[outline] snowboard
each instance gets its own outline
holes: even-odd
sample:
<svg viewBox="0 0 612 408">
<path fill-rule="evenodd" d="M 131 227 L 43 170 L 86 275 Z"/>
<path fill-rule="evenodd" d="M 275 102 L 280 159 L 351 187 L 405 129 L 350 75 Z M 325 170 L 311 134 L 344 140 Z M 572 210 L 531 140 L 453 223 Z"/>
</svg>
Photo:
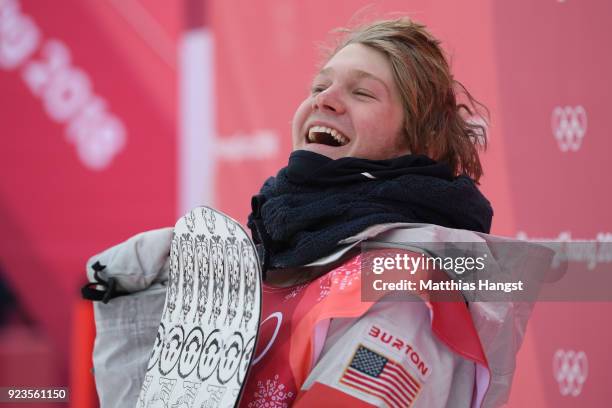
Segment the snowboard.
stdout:
<svg viewBox="0 0 612 408">
<path fill-rule="evenodd" d="M 250 238 L 240 224 L 218 211 L 207 207 L 198 207 L 179 219 L 175 226 L 171 245 L 169 278 L 162 316 L 137 403 L 138 408 L 162 407 L 167 408 L 183 407 L 188 408 L 237 407 L 255 349 L 261 314 L 261 271 L 255 248 Z"/>
</svg>

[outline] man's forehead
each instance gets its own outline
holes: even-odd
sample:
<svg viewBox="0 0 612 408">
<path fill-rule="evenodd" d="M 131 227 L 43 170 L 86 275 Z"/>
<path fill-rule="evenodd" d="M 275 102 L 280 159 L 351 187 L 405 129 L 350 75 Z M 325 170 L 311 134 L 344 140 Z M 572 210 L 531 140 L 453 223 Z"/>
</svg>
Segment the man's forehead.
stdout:
<svg viewBox="0 0 612 408">
<path fill-rule="evenodd" d="M 352 71 L 359 75 L 370 75 L 384 80 L 388 80 L 392 79 L 391 64 L 387 57 L 380 51 L 370 46 L 358 43 L 354 43 L 346 46 L 335 53 L 328 61 L 320 72 L 324 74 L 335 70 Z"/>
</svg>

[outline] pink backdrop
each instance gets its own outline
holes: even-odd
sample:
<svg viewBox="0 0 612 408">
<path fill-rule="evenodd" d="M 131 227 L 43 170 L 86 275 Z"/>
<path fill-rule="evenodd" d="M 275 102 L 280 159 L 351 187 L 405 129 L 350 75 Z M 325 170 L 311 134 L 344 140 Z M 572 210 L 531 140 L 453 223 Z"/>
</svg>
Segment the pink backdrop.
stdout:
<svg viewBox="0 0 612 408">
<path fill-rule="evenodd" d="M 450 56 L 455 75 L 491 111 L 490 147 L 484 157 L 486 173 L 481 187 L 496 209 L 492 233 L 526 238 L 612 240 L 612 217 L 608 210 L 611 197 L 607 158 L 612 148 L 604 99 L 612 92 L 610 41 L 612 34 L 612 4 L 605 1 L 533 1 L 495 2 L 475 0 L 461 2 L 417 1 L 344 2 L 268 0 L 256 2 L 235 1 L 93 0 L 35 1 L 0 0 L 0 155 L 0 268 L 60 359 L 60 378 L 64 376 L 72 345 L 67 340 L 79 286 L 85 281 L 84 264 L 89 256 L 140 231 L 170 225 L 190 205 L 211 204 L 245 222 L 251 197 L 263 180 L 285 164 L 290 147 L 289 122 L 297 105 L 305 96 L 322 54 L 316 49 L 333 28 L 396 11 L 425 23 L 444 45 Z M 606 369 L 612 362 L 607 346 L 612 338 L 609 303 L 539 303 L 532 318 L 520 356 L 510 406 L 602 406 L 612 397 Z M 595 269 L 596 273 L 612 273 L 609 263 Z"/>
</svg>

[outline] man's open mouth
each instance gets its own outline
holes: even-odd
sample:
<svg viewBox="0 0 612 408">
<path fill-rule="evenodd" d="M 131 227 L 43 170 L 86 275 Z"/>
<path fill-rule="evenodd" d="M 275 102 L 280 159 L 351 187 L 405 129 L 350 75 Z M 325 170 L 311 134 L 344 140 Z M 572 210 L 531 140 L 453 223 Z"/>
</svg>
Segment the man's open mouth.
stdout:
<svg viewBox="0 0 612 408">
<path fill-rule="evenodd" d="M 312 126 L 309 130 L 307 136 L 307 143 L 315 143 L 322 144 L 330 146 L 338 147 L 343 146 L 349 143 L 351 140 L 339 131 L 335 129 L 329 127 L 321 126 Z"/>
</svg>

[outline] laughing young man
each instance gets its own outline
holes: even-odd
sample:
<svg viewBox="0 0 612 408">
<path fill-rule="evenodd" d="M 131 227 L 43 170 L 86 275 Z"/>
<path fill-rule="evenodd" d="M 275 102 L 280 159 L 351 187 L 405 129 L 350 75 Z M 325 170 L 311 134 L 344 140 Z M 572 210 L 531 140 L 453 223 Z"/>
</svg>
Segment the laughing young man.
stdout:
<svg viewBox="0 0 612 408">
<path fill-rule="evenodd" d="M 486 143 L 486 129 L 468 121 L 479 105 L 454 77 L 439 43 L 423 26 L 405 18 L 375 22 L 348 31 L 313 80 L 311 92 L 297 109 L 292 124 L 293 151 L 286 166 L 267 181 L 253 198 L 248 224 L 259 254 L 264 276 L 261 329 L 252 366 L 242 391 L 241 407 L 278 406 L 329 406 L 450 407 L 497 406 L 504 402 L 509 392 L 519 338 L 503 321 L 518 321 L 512 309 L 455 302 L 451 304 L 429 302 L 425 299 L 408 302 L 362 301 L 360 244 L 383 237 L 386 242 L 419 242 L 444 235 L 462 239 L 485 240 L 492 224 L 492 206 L 476 187 L 482 171 L 478 150 Z M 162 282 L 167 276 L 171 228 L 140 235 L 113 249 L 111 253 L 93 257 L 90 266 L 102 260 L 111 275 L 142 258 L 144 262 L 133 269 Z M 114 406 L 120 393 L 126 406 L 135 403 L 148 356 L 143 348 L 132 352 L 144 356 L 138 364 L 111 367 L 108 361 L 126 351 L 118 347 L 94 352 L 97 386 L 104 406 Z M 151 321 L 159 320 L 163 287 L 156 296 L 157 306 L 151 308 Z M 482 342 L 481 332 L 493 333 L 503 344 Z M 153 339 L 157 325 L 141 336 Z"/>
</svg>

